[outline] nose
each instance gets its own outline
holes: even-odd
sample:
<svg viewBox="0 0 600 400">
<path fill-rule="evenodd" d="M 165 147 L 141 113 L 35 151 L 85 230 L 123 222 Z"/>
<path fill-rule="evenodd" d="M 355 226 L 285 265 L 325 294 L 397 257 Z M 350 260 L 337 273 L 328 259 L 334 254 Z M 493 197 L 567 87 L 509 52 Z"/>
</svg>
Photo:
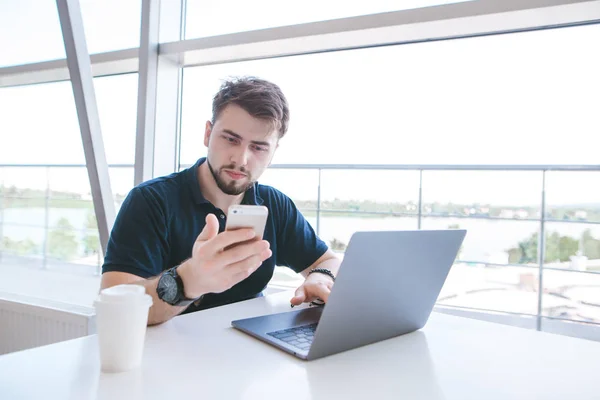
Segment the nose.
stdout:
<svg viewBox="0 0 600 400">
<path fill-rule="evenodd" d="M 232 154 L 230 160 L 231 162 L 239 167 L 247 166 L 246 165 L 248 161 L 249 151 L 249 149 L 245 146 L 237 146 L 237 147 Z"/>
</svg>

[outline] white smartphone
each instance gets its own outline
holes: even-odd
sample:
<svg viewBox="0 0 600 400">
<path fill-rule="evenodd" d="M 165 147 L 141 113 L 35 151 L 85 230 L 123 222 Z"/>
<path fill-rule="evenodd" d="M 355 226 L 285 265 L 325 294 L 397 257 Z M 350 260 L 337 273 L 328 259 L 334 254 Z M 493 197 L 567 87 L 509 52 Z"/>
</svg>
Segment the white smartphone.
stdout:
<svg viewBox="0 0 600 400">
<path fill-rule="evenodd" d="M 261 240 L 263 237 L 267 219 L 268 217 L 268 210 L 266 206 L 252 205 L 234 205 L 229 208 L 227 216 L 226 230 L 233 230 L 243 228 L 252 228 L 256 233 L 255 240 Z"/>
</svg>

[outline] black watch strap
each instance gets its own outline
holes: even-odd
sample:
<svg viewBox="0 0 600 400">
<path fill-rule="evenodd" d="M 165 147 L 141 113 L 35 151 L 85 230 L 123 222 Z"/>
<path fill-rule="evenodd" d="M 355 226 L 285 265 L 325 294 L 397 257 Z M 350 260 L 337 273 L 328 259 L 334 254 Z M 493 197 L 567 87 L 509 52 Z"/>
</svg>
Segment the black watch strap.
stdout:
<svg viewBox="0 0 600 400">
<path fill-rule="evenodd" d="M 178 306 L 182 307 L 187 306 L 196 301 L 202 298 L 202 295 L 198 298 L 187 298 L 185 294 L 183 282 L 181 278 L 177 272 L 177 267 L 173 267 L 162 274 L 165 275 L 170 275 L 164 279 L 171 278 L 176 284 L 176 293 L 174 297 L 170 297 L 164 296 L 162 287 L 160 280 L 163 279 L 162 275 L 159 281 L 157 291 L 158 297 L 169 304 L 174 306 Z"/>
<path fill-rule="evenodd" d="M 172 268 L 172 272 L 177 283 L 178 291 L 178 299 L 175 305 L 178 306 L 187 306 L 193 302 L 197 300 L 198 299 L 191 299 L 186 297 L 185 294 L 184 288 L 183 281 L 181 277 L 177 272 L 177 267 L 173 267 L 175 268 Z"/>
</svg>

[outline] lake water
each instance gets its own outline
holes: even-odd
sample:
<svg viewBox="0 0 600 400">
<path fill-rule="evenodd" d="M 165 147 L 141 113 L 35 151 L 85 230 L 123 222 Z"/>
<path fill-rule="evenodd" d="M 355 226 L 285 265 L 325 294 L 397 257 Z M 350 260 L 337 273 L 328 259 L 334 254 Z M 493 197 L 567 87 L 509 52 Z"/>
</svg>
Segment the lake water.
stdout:
<svg viewBox="0 0 600 400">
<path fill-rule="evenodd" d="M 516 246 L 518 242 L 539 231 L 539 222 L 531 221 L 499 221 L 479 219 L 439 218 L 422 218 L 422 229 L 446 229 L 450 225 L 457 225 L 462 229 L 466 229 L 467 233 L 460 259 L 504 263 L 508 260 L 506 250 Z M 320 216 L 320 236 L 328 243 L 333 239 L 347 243 L 354 232 L 359 231 L 392 230 L 406 230 L 417 229 L 417 217 L 392 217 L 372 218 L 340 216 Z M 39 244 L 44 242 L 45 208 L 39 208 L 11 208 L 0 211 L 0 234 L 15 240 L 22 240 L 28 238 Z M 86 235 L 85 226 L 88 215 L 92 210 L 77 208 L 49 208 L 48 225 L 53 228 L 60 218 L 66 218 L 77 231 L 76 236 L 81 239 Z M 590 229 L 596 238 L 600 238 L 600 225 L 572 223 L 546 223 L 546 231 L 557 231 L 562 235 L 567 235 L 578 238 L 585 229 Z M 308 217 L 309 222 L 316 228 L 316 217 Z"/>
</svg>

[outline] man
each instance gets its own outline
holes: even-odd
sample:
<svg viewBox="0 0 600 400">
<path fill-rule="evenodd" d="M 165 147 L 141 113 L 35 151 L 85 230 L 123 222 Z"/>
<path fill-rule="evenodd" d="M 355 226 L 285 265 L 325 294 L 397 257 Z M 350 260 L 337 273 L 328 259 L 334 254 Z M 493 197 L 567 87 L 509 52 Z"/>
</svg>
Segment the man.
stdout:
<svg viewBox="0 0 600 400">
<path fill-rule="evenodd" d="M 183 312 L 191 312 L 258 296 L 272 277 L 275 265 L 288 266 L 305 277 L 305 281 L 296 291 L 291 301 L 292 306 L 320 299 L 326 302 L 341 262 L 314 231 L 289 198 L 274 188 L 258 184 L 257 180 L 271 163 L 279 141 L 287 131 L 289 116 L 287 100 L 277 85 L 261 79 L 246 77 L 225 82 L 213 99 L 212 120 L 206 123 L 204 139 L 208 154 L 189 169 L 143 183 L 133 189 L 123 203 L 112 230 L 103 267 L 101 287 L 105 288 L 119 284 L 141 284 L 153 298 L 148 324 L 159 324 Z M 228 207 L 239 204 L 263 204 L 270 210 L 263 240 L 251 240 L 255 235 L 251 228 L 224 232 Z"/>
</svg>

